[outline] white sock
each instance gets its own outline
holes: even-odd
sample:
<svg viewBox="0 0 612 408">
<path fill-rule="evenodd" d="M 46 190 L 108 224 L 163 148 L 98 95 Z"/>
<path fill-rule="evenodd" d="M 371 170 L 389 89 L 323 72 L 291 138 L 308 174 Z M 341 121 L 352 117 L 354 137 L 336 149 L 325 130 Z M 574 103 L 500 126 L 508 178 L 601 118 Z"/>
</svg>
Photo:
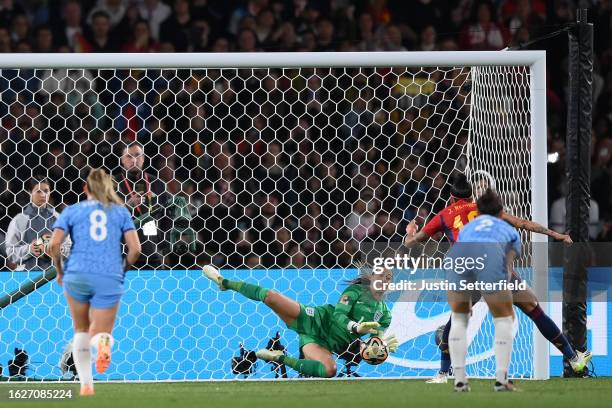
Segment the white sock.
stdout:
<svg viewBox="0 0 612 408">
<path fill-rule="evenodd" d="M 73 359 L 79 378 L 81 386 L 86 385 L 93 386 L 93 381 L 91 359 L 90 338 L 88 333 L 84 332 L 78 332 L 74 334 L 72 345 L 72 351 Z"/>
<path fill-rule="evenodd" d="M 469 318 L 469 314 L 459 313 L 455 313 L 453 312 L 451 316 L 451 326 L 449 334 L 449 349 L 453 371 L 455 378 L 455 384 L 460 383 L 466 383 L 467 381 L 465 370 L 465 365 L 467 350 L 467 330 Z"/>
<path fill-rule="evenodd" d="M 97 349 L 100 338 L 104 336 L 109 338 L 111 347 L 112 348 L 114 344 L 114 339 L 110 333 L 105 332 L 101 332 L 96 334 L 91 338 L 90 343 L 91 347 L 95 349 L 97 352 Z"/>
<path fill-rule="evenodd" d="M 494 318 L 495 338 L 495 342 L 494 349 L 496 361 L 496 381 L 506 385 L 507 381 L 507 374 L 512 352 L 513 334 L 513 316 L 508 316 L 506 317 Z"/>
</svg>

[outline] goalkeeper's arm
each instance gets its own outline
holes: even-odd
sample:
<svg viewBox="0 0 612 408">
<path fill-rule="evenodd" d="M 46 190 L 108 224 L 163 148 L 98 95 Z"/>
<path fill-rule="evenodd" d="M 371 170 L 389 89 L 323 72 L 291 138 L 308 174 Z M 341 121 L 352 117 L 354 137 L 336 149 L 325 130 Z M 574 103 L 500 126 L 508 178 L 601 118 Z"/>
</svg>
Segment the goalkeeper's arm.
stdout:
<svg viewBox="0 0 612 408">
<path fill-rule="evenodd" d="M 393 353 L 398 349 L 399 343 L 394 334 L 389 334 L 385 335 L 385 332 L 391 323 L 392 316 L 389 310 L 386 309 L 380 321 L 380 327 L 377 332 L 376 336 L 381 338 L 387 345 L 389 352 Z"/>
<path fill-rule="evenodd" d="M 345 327 L 350 333 L 361 335 L 369 333 L 372 334 L 376 333 L 380 325 L 378 322 L 363 322 L 361 321 L 357 322 L 350 319 L 349 314 L 354 304 L 359 297 L 359 289 L 349 286 L 342 294 L 339 301 L 337 302 L 333 316 L 334 320 L 342 327 Z"/>
</svg>

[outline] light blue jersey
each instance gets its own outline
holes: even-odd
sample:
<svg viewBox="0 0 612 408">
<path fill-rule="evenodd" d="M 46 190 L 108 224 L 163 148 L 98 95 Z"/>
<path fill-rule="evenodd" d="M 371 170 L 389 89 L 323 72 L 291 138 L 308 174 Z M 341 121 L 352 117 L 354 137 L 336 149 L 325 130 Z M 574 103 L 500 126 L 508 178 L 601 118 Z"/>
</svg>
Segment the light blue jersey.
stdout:
<svg viewBox="0 0 612 408">
<path fill-rule="evenodd" d="M 122 257 L 122 239 L 125 232 L 136 229 L 128 211 L 124 206 L 114 204 L 106 207 L 97 201 L 87 200 L 68 207 L 64 209 L 53 226 L 54 229 L 61 229 L 71 236 L 72 248 L 65 266 L 65 274 L 64 281 L 66 291 L 78 301 L 89 302 L 95 307 L 109 307 L 118 302 L 119 298 L 123 292 L 123 281 L 124 275 Z"/>
<path fill-rule="evenodd" d="M 500 218 L 489 215 L 480 215 L 464 227 L 460 232 L 458 238 L 458 242 L 476 242 L 497 243 L 506 253 L 511 247 L 519 256 L 521 253 L 521 241 L 520 236 L 516 229 Z"/>
<path fill-rule="evenodd" d="M 500 218 L 489 215 L 481 215 L 470 222 L 460 231 L 456 244 L 452 247 L 447 256 L 453 262 L 448 262 L 447 275 L 449 281 L 458 284 L 463 280 L 470 282 L 476 281 L 494 283 L 504 280 L 511 281 L 511 274 L 506 265 L 506 259 L 510 250 L 515 251 L 518 257 L 521 253 L 521 241 L 520 236 L 516 229 Z"/>
</svg>

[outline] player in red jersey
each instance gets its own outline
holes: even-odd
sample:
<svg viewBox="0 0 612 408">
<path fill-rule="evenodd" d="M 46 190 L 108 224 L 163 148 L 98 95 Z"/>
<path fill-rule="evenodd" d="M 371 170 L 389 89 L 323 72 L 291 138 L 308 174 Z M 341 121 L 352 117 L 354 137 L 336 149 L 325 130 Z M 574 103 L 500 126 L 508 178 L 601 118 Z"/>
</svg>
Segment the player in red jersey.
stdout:
<svg viewBox="0 0 612 408">
<path fill-rule="evenodd" d="M 459 174 L 455 179 L 451 187 L 451 204 L 436 214 L 418 233 L 415 220 L 411 221 L 406 229 L 405 245 L 410 248 L 418 243 L 425 241 L 442 231 L 451 243 L 455 242 L 462 227 L 479 215 L 472 193 L 472 186 L 464 174 Z M 575 372 L 582 372 L 592 357 L 588 350 L 581 352 L 574 349 L 555 323 L 547 316 L 541 308 L 534 292 L 529 287 L 527 290 L 514 292 L 514 304 L 530 318 L 532 319 L 542 334 L 568 358 L 572 367 Z M 568 235 L 558 233 L 534 222 L 516 217 L 504 212 L 501 218 L 513 226 L 532 232 L 544 234 L 564 243 L 571 244 L 572 240 Z M 448 337 L 450 329 L 450 318 L 444 329 L 439 347 L 441 351 L 441 368 L 438 374 L 427 383 L 446 383 L 450 370 L 450 356 L 448 350 Z M 520 276 L 513 272 L 513 281 L 521 282 Z M 471 303 L 476 303 L 480 298 L 480 293 L 476 293 Z"/>
<path fill-rule="evenodd" d="M 454 243 L 462 227 L 479 215 L 475 202 L 472 196 L 472 187 L 465 175 L 460 174 L 455 180 L 451 188 L 451 204 L 442 210 L 437 214 L 425 225 L 421 231 L 417 233 L 416 221 L 413 219 L 406 229 L 405 245 L 411 247 L 419 242 L 423 242 L 434 236 L 437 232 L 443 232 L 450 242 Z M 514 227 L 532 232 L 539 233 L 549 236 L 556 240 L 571 244 L 572 241 L 569 235 L 562 234 L 547 228 L 535 222 L 520 218 L 514 216 L 504 212 L 501 218 Z"/>
</svg>

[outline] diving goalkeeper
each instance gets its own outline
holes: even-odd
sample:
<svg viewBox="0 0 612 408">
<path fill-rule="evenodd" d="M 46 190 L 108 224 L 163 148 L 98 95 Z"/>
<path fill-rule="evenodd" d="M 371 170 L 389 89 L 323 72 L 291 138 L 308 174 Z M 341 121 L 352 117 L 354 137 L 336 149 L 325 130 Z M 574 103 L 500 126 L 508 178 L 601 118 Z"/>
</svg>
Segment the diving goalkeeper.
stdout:
<svg viewBox="0 0 612 408">
<path fill-rule="evenodd" d="M 263 302 L 270 308 L 286 323 L 287 327 L 299 334 L 299 343 L 304 359 L 287 356 L 281 351 L 262 349 L 256 353 L 257 357 L 265 361 L 282 363 L 307 376 L 314 377 L 332 377 L 336 375 L 337 368 L 333 355 L 342 353 L 356 340 L 367 334 L 380 336 L 392 321 L 390 311 L 383 299 L 384 292 L 375 290 L 374 281 L 391 282 L 391 273 L 376 274 L 372 273 L 352 280 L 342 294 L 336 305 L 308 306 L 299 303 L 275 291 L 242 281 L 231 281 L 222 277 L 217 269 L 211 266 L 204 266 L 203 271 L 204 275 L 218 285 L 220 290 L 232 290 L 240 293 L 250 299 Z M 390 352 L 396 352 L 398 345 L 395 336 L 391 335 L 385 339 Z"/>
</svg>

